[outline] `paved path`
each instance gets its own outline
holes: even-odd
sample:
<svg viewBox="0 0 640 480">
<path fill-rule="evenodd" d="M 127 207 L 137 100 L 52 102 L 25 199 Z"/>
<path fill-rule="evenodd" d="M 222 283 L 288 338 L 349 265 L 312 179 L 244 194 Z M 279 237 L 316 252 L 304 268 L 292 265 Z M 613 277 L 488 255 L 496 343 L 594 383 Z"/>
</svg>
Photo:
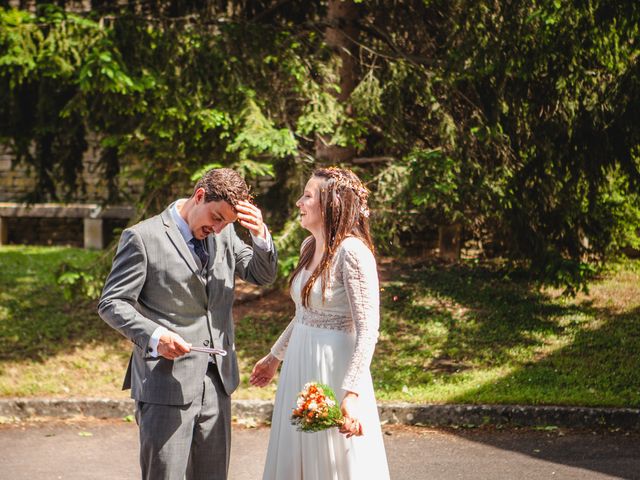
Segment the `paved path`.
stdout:
<svg viewBox="0 0 640 480">
<path fill-rule="evenodd" d="M 385 441 L 393 480 L 434 479 L 438 480 L 467 479 L 516 480 L 535 479 L 640 479 L 640 434 L 596 434 L 588 432 L 496 431 L 447 431 L 413 427 L 386 426 Z M 0 426 L 0 479 L 28 480 L 125 480 L 138 478 L 137 453 L 137 427 L 133 424 L 113 420 L 109 421 L 54 421 Z M 251 429 L 234 427 L 230 480 L 255 480 L 260 478 L 269 432 L 267 428 Z"/>
</svg>

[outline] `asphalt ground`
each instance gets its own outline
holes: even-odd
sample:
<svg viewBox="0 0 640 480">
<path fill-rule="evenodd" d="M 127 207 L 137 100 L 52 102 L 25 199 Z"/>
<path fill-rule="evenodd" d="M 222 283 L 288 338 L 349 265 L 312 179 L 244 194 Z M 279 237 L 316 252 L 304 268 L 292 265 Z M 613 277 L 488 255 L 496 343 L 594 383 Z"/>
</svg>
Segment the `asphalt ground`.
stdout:
<svg viewBox="0 0 640 480">
<path fill-rule="evenodd" d="M 490 479 L 494 480 L 557 479 L 640 479 L 640 434 L 632 433 L 559 430 L 433 429 L 429 428 L 387 425 L 384 429 L 384 436 L 391 473 L 393 480 L 418 479 Z M 0 479 L 15 480 L 31 479 L 46 480 L 123 480 L 139 478 L 137 426 L 120 420 L 97 420 L 77 419 L 67 420 L 43 419 L 0 425 Z M 270 430 L 266 427 L 252 428 L 235 425 L 233 431 L 230 480 L 260 480 Z"/>
</svg>

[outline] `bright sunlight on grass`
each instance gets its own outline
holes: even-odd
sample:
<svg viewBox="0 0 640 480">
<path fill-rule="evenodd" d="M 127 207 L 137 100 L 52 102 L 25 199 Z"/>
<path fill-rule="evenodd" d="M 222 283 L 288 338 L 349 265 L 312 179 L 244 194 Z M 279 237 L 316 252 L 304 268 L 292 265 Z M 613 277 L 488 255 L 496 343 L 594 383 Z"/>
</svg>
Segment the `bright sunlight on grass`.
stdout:
<svg viewBox="0 0 640 480">
<path fill-rule="evenodd" d="M 507 275 L 491 266 L 421 266 L 408 271 L 385 285 L 383 296 L 383 325 L 373 369 L 379 398 L 383 400 L 402 400 L 425 403 L 486 403 L 639 406 L 640 399 L 640 261 L 629 261 L 611 269 L 607 275 L 592 284 L 591 294 L 568 299 L 553 291 L 539 291 L 522 278 Z"/>
<path fill-rule="evenodd" d="M 464 264 L 453 267 L 425 262 L 418 265 L 383 264 L 382 317 L 381 333 L 372 368 L 379 400 L 425 403 L 478 403 L 551 404 L 632 407 L 640 406 L 640 261 L 634 260 L 612 266 L 606 275 L 591 284 L 590 292 L 569 300 L 553 290 L 540 290 L 516 273 L 507 273 L 494 264 Z M 87 266 L 98 260 L 100 253 L 71 248 L 1 247 L 0 252 L 0 396 L 46 396 L 121 397 L 129 394 L 119 390 L 130 351 L 129 343 L 99 319 L 93 301 L 66 300 L 56 280 L 61 262 Z M 252 364 L 268 352 L 271 345 L 290 320 L 294 310 L 286 292 L 276 291 L 263 298 L 235 306 L 236 342 L 240 359 L 242 383 L 234 398 L 274 398 L 275 386 L 257 390 L 247 384 Z"/>
<path fill-rule="evenodd" d="M 103 254 L 96 252 L 72 248 L 20 246 L 0 247 L 0 396 L 117 396 L 128 357 L 129 343 L 99 319 L 94 302 L 83 300 L 67 300 L 57 282 L 58 272 L 63 263 L 79 266 L 89 266 Z"/>
</svg>

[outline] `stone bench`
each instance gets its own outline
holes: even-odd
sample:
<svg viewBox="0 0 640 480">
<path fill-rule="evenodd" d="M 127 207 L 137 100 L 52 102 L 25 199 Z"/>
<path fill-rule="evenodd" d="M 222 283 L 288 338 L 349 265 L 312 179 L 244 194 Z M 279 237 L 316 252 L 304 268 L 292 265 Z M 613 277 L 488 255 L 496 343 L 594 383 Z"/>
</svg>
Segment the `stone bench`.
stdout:
<svg viewBox="0 0 640 480">
<path fill-rule="evenodd" d="M 129 220 L 135 216 L 135 208 L 130 206 L 104 206 L 97 204 L 66 204 L 44 203 L 30 204 L 7 202 L 0 202 L 0 245 L 8 244 L 9 218 L 72 218 L 83 219 L 84 231 L 83 244 L 85 248 L 96 249 L 101 249 L 105 248 L 104 235 L 104 220 L 111 219 Z"/>
</svg>

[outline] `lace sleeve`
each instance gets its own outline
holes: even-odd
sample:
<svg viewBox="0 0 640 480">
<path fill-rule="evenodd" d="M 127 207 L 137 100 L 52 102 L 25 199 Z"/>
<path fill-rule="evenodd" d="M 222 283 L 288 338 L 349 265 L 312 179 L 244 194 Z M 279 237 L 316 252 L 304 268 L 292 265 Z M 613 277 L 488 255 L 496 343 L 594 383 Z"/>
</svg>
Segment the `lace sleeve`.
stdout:
<svg viewBox="0 0 640 480">
<path fill-rule="evenodd" d="M 362 242 L 352 243 L 353 247 L 344 248 L 342 268 L 342 277 L 355 327 L 356 337 L 355 348 L 342 385 L 342 389 L 358 393 L 363 376 L 368 372 L 378 336 L 379 320 L 379 287 L 377 269 L 373 254 Z"/>
<path fill-rule="evenodd" d="M 295 317 L 294 317 L 279 337 L 270 350 L 271 354 L 275 356 L 278 360 L 282 361 L 284 358 L 294 325 L 295 321 Z"/>
</svg>

